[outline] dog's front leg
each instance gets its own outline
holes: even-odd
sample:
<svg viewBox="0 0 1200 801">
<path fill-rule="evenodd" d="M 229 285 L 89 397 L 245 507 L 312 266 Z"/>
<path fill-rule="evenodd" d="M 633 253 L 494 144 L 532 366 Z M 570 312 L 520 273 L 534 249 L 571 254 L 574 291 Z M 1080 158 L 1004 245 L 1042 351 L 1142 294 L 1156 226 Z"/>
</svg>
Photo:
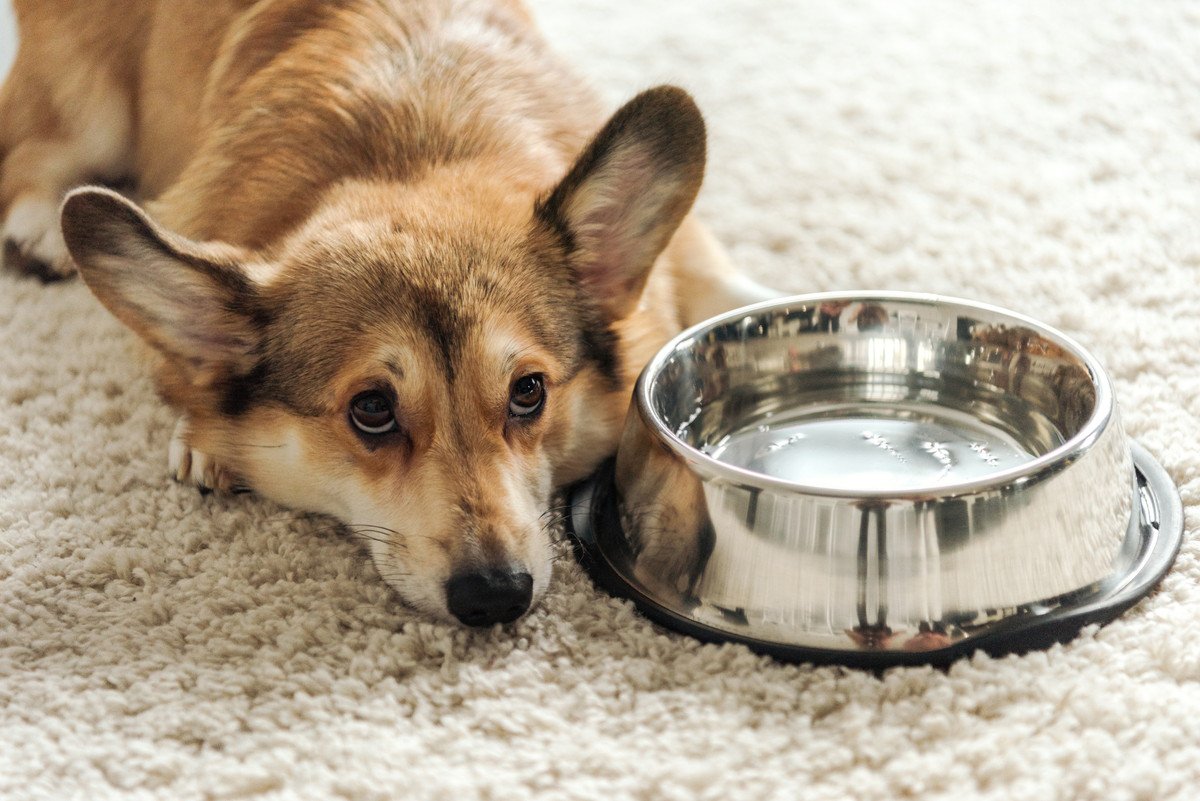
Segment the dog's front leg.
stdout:
<svg viewBox="0 0 1200 801">
<path fill-rule="evenodd" d="M 168 450 L 168 465 L 173 478 L 182 483 L 193 483 L 203 494 L 214 490 L 222 492 L 245 492 L 246 488 L 237 476 L 206 453 L 192 447 L 193 435 L 192 420 L 186 415 L 182 415 L 178 420 L 171 438 Z"/>
</svg>

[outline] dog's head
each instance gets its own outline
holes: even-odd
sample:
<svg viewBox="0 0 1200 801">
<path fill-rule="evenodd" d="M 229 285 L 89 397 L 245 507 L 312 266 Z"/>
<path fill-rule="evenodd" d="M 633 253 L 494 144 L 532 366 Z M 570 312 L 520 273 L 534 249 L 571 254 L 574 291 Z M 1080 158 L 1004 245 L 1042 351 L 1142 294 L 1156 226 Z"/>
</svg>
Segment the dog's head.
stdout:
<svg viewBox="0 0 1200 801">
<path fill-rule="evenodd" d="M 637 365 L 623 363 L 622 324 L 637 307 L 648 273 L 692 204 L 704 171 L 704 126 L 688 95 L 665 86 L 639 95 L 614 115 L 553 190 L 540 198 L 512 188 L 521 181 L 484 162 L 441 165 L 406 183 L 351 180 L 330 189 L 306 222 L 270 251 L 250 252 L 219 244 L 194 242 L 167 231 L 129 201 L 102 189 L 77 189 L 63 204 L 64 236 L 84 279 L 105 306 L 162 354 L 162 391 L 194 421 L 193 447 L 208 453 L 260 492 L 283 503 L 336 515 L 367 540 L 379 572 L 411 606 L 478 626 L 515 619 L 545 589 L 550 572 L 547 506 L 555 487 L 585 475 L 614 448 Z"/>
</svg>

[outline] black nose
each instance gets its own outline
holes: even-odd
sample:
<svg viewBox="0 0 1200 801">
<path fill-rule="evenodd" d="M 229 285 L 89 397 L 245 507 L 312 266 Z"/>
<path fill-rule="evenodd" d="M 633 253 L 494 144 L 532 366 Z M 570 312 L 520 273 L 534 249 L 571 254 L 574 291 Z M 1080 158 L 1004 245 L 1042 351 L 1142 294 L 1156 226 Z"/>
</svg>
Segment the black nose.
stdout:
<svg viewBox="0 0 1200 801">
<path fill-rule="evenodd" d="M 498 623 L 507 623 L 517 619 L 529 609 L 532 593 L 532 576 L 526 572 L 518 572 L 505 569 L 489 569 L 484 571 L 458 574 L 446 582 L 447 605 L 450 612 L 463 623 L 470 626 L 483 627 Z"/>
</svg>

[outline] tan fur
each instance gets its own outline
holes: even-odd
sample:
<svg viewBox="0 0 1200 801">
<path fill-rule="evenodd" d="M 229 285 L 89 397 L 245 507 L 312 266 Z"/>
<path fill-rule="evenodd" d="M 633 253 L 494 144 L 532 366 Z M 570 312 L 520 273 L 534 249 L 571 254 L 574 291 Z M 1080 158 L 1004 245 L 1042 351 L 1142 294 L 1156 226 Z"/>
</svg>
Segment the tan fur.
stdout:
<svg viewBox="0 0 1200 801">
<path fill-rule="evenodd" d="M 443 582 L 464 570 L 510 565 L 532 573 L 535 598 L 549 581 L 546 508 L 555 489 L 585 476 L 615 450 L 633 383 L 643 363 L 683 325 L 767 293 L 734 273 L 710 235 L 687 215 L 704 170 L 703 124 L 689 98 L 677 89 L 646 92 L 606 123 L 603 105 L 548 48 L 520 3 L 485 0 L 28 0 L 17 4 L 22 47 L 0 100 L 0 201 L 8 266 L 50 279 L 79 268 L 97 298 L 153 348 L 161 394 L 184 416 L 170 451 L 176 473 L 225 490 L 244 484 L 286 504 L 336 515 L 365 534 L 381 574 L 408 602 L 434 615 L 446 615 Z M 398 434 L 364 437 L 346 416 L 352 400 L 368 390 L 394 397 Z M 537 418 L 512 417 L 509 398 L 516 381 L 529 375 L 543 376 L 548 401 Z M 63 207 L 62 234 L 47 213 L 72 186 L 131 177 L 147 211 L 100 189 L 76 191 Z"/>
</svg>

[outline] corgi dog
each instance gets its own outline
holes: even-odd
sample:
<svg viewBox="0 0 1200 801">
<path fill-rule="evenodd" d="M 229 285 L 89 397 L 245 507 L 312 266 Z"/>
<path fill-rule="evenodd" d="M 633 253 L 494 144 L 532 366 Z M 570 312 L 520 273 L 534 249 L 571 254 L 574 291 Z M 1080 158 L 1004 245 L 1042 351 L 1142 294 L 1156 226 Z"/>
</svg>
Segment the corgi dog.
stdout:
<svg viewBox="0 0 1200 801">
<path fill-rule="evenodd" d="M 613 112 L 553 53 L 519 0 L 15 0 L 21 45 L 0 97 L 0 235 L 6 268 L 49 281 L 78 273 L 100 302 L 146 344 L 161 396 L 180 414 L 167 454 L 173 476 L 211 490 L 250 489 L 287 506 L 335 516 L 362 537 L 382 577 L 408 605 L 433 617 L 484 627 L 517 619 L 544 593 L 552 570 L 547 515 L 555 490 L 586 476 L 615 450 L 636 376 L 654 352 L 684 326 L 773 294 L 733 270 L 710 234 L 689 214 L 705 168 L 705 124 L 692 98 L 678 87 L 652 87 Z"/>
</svg>

